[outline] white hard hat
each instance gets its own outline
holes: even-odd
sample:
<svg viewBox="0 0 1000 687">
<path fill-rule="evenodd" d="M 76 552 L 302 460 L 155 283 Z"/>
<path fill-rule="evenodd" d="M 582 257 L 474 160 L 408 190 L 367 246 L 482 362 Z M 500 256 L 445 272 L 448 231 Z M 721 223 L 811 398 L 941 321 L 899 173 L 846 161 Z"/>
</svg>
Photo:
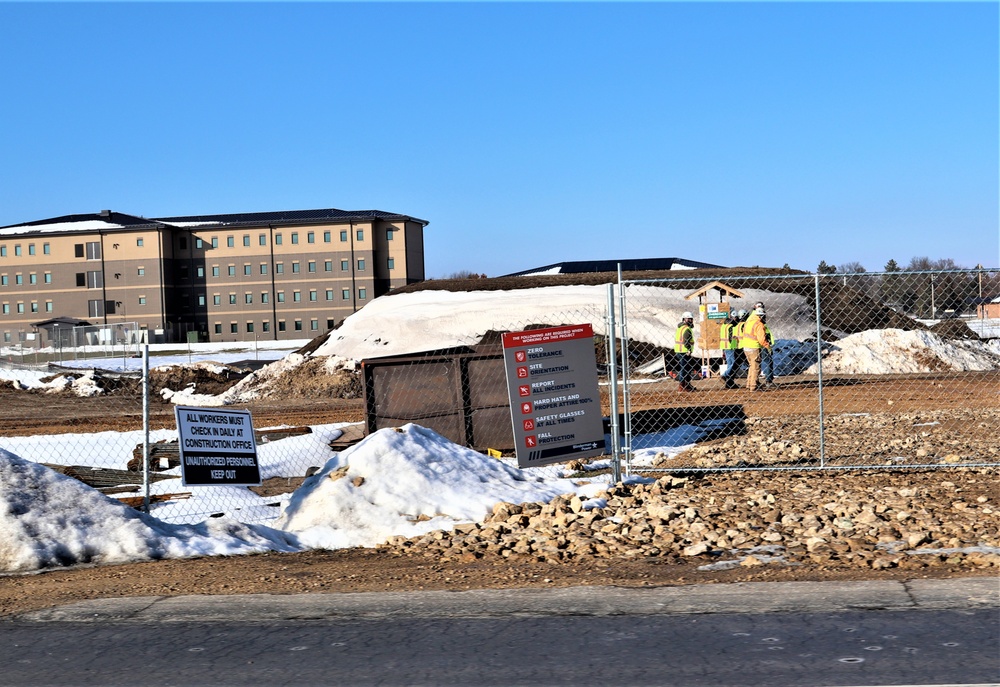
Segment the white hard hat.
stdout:
<svg viewBox="0 0 1000 687">
<path fill-rule="evenodd" d="M 764 307 L 760 306 L 755 309 L 755 312 L 758 316 L 762 316 L 766 315 L 766 311 L 765 311 Z"/>
<path fill-rule="evenodd" d="M 682 314 L 682 319 L 693 319 L 693 315 L 691 312 L 687 311 Z"/>
</svg>

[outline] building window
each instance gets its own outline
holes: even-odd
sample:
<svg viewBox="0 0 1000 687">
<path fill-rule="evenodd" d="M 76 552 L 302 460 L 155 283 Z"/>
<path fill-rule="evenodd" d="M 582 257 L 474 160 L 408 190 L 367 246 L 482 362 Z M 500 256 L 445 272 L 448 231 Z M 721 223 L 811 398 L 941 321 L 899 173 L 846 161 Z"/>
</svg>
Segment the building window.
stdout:
<svg viewBox="0 0 1000 687">
<path fill-rule="evenodd" d="M 198 294 L 197 301 L 199 307 L 205 307 L 206 305 L 206 298 L 204 294 Z"/>
<path fill-rule="evenodd" d="M 8 275 L 3 275 L 1 276 L 0 277 L 0 285 L 5 286 L 7 286 L 9 278 Z"/>
<path fill-rule="evenodd" d="M 86 273 L 75 273 L 76 281 L 76 287 L 86 287 Z"/>
<path fill-rule="evenodd" d="M 317 331 L 319 327 L 319 324 L 317 319 L 312 319 L 310 322 L 310 330 L 313 331 Z"/>
<path fill-rule="evenodd" d="M 104 315 L 104 300 L 88 300 L 88 317 L 99 317 Z"/>
<path fill-rule="evenodd" d="M 1 247 L 0 245 L 0 257 L 7 257 L 7 249 L 6 245 L 2 245 Z"/>
<path fill-rule="evenodd" d="M 215 294 L 217 295 L 213 295 L 213 305 L 218 306 L 222 305 L 221 304 L 221 295 Z"/>
<path fill-rule="evenodd" d="M 138 299 L 138 304 L 141 305 L 145 305 L 147 301 L 147 300 L 145 296 L 139 296 Z"/>
<path fill-rule="evenodd" d="M 317 295 L 317 291 L 315 290 L 310 290 L 309 295 L 309 301 L 311 302 L 315 302 L 318 300 Z"/>
<path fill-rule="evenodd" d="M 212 269 L 212 276 L 215 277 L 219 277 L 220 275 L 220 267 L 218 266 L 213 266 Z"/>
<path fill-rule="evenodd" d="M 77 258 L 84 258 L 85 256 L 84 244 L 74 244 L 74 256 Z"/>
<path fill-rule="evenodd" d="M 252 275 L 252 266 L 249 264 L 245 264 L 244 267 L 244 276 L 248 276 Z"/>
<path fill-rule="evenodd" d="M 279 321 L 278 324 L 278 332 L 282 332 L 286 331 L 286 325 L 285 321 Z"/>
<path fill-rule="evenodd" d="M 197 249 L 201 249 L 204 247 L 204 243 L 202 239 L 199 237 L 195 237 L 195 248 Z"/>
<path fill-rule="evenodd" d="M 36 251 L 35 244 L 28 244 L 28 252 L 29 256 L 33 256 L 36 255 Z"/>
<path fill-rule="evenodd" d="M 30 311 L 31 313 L 35 313 L 39 312 L 38 304 L 36 301 L 32 301 L 30 305 Z"/>
<path fill-rule="evenodd" d="M 261 295 L 261 303 L 265 304 L 269 302 L 269 293 L 267 292 L 262 292 Z"/>
<path fill-rule="evenodd" d="M 350 300 L 350 290 L 346 288 L 342 290 L 342 300 Z"/>
<path fill-rule="evenodd" d="M 394 269 L 394 258 L 390 257 L 388 258 L 387 259 L 387 267 L 390 271 Z"/>
<path fill-rule="evenodd" d="M 234 322 L 230 324 L 230 329 L 231 333 L 238 333 L 238 324 Z"/>
<path fill-rule="evenodd" d="M 221 334 L 222 332 L 222 324 L 220 323 L 215 323 L 214 326 L 214 333 L 217 334 Z"/>
<path fill-rule="evenodd" d="M 52 275 L 50 272 L 46 272 L 45 274 L 44 272 L 43 279 L 44 283 L 49 284 L 53 283 L 52 282 Z"/>
<path fill-rule="evenodd" d="M 266 246 L 267 244 L 267 238 L 266 234 L 259 234 L 259 245 L 262 246 Z"/>
<path fill-rule="evenodd" d="M 199 264 L 196 268 L 196 274 L 197 278 L 203 278 L 205 277 L 205 273 L 204 266 Z"/>
<path fill-rule="evenodd" d="M 52 254 L 51 253 L 51 248 L 49 243 L 43 243 L 43 254 L 48 255 Z M 142 239 L 138 239 L 139 243 L 138 245 L 142 245 L 141 243 Z"/>
<path fill-rule="evenodd" d="M 315 234 L 313 231 L 309 231 L 308 233 L 307 231 L 307 243 L 312 244 L 316 243 L 315 242 Z"/>
<path fill-rule="evenodd" d="M 363 229 L 360 229 L 356 230 L 356 239 L 359 243 L 364 241 L 364 231 Z"/>
<path fill-rule="evenodd" d="M 99 271 L 87 271 L 87 288 L 91 289 L 96 288 L 101 288 L 104 286 L 103 277 L 103 272 Z"/>
<path fill-rule="evenodd" d="M 357 261 L 357 270 L 360 271 L 364 271 L 365 269 L 365 259 L 360 257 Z"/>
<path fill-rule="evenodd" d="M 178 239 L 179 250 L 187 250 L 187 236 L 180 236 Z"/>
<path fill-rule="evenodd" d="M 307 266 L 308 272 L 313 273 L 317 272 L 316 271 L 316 262 L 314 261 L 309 261 Z"/>
<path fill-rule="evenodd" d="M 260 266 L 260 274 L 262 275 L 266 275 L 267 273 L 267 264 L 265 263 L 261 263 Z"/>
<path fill-rule="evenodd" d="M 270 322 L 268 321 L 263 321 L 262 324 L 262 331 L 266 333 L 270 331 Z"/>
<path fill-rule="evenodd" d="M 348 240 L 348 234 L 347 230 L 342 230 L 340 233 L 340 241 L 343 242 L 347 242 Z"/>
<path fill-rule="evenodd" d="M 244 235 L 243 238 L 243 245 L 246 247 L 250 247 L 251 243 L 251 239 L 250 235 Z"/>
<path fill-rule="evenodd" d="M 218 237 L 216 236 L 211 238 L 211 244 L 212 248 L 218 248 Z M 221 324 L 216 326 L 221 327 Z M 216 333 L 220 333 L 222 332 L 218 332 Z"/>
<path fill-rule="evenodd" d="M 37 274 L 35 273 L 29 273 L 29 284 L 37 284 Z"/>
<path fill-rule="evenodd" d="M 253 302 L 251 293 L 246 293 L 245 296 L 245 304 L 252 304 Z"/>
<path fill-rule="evenodd" d="M 293 302 L 301 302 L 301 292 L 297 290 L 293 291 Z"/>
<path fill-rule="evenodd" d="M 300 263 L 297 261 L 293 261 L 292 266 L 292 273 L 299 273 L 300 271 Z"/>
<path fill-rule="evenodd" d="M 349 260 L 345 259 L 341 259 L 341 270 L 344 271 L 348 271 L 349 269 Z"/>
<path fill-rule="evenodd" d="M 327 272 L 331 272 L 333 269 L 333 264 L 332 260 L 326 260 L 324 263 L 324 270 Z"/>
<path fill-rule="evenodd" d="M 323 238 L 324 236 L 324 243 L 330 243 L 331 241 L 331 232 L 329 231 L 324 231 Z"/>
<path fill-rule="evenodd" d="M 26 311 L 24 309 L 24 305 L 22 302 L 18 302 L 16 307 L 17 313 L 22 314 Z"/>
<path fill-rule="evenodd" d="M 181 265 L 179 269 L 179 278 L 182 280 L 187 280 L 189 275 L 188 274 L 188 265 Z"/>
<path fill-rule="evenodd" d="M 283 274 L 284 272 L 284 268 L 283 263 L 279 262 L 277 262 L 275 267 L 277 275 L 278 274 Z"/>
<path fill-rule="evenodd" d="M 328 330 L 333 329 L 335 322 L 333 319 L 327 319 L 326 324 L 326 326 Z"/>
<path fill-rule="evenodd" d="M 227 236 L 227 247 L 233 248 L 235 245 L 235 240 L 234 236 Z"/>
<path fill-rule="evenodd" d="M 391 241 L 394 239 L 394 235 L 395 231 L 393 228 L 389 228 L 387 229 L 386 230 L 386 239 L 387 241 Z"/>
<path fill-rule="evenodd" d="M 247 322 L 246 325 L 246 332 L 249 333 L 253 333 L 254 331 L 254 323 L 252 322 Z"/>
<path fill-rule="evenodd" d="M 302 325 L 302 321 L 300 320 L 295 320 L 294 323 L 294 330 L 297 331 L 302 331 L 303 326 Z"/>
<path fill-rule="evenodd" d="M 236 270 L 235 265 L 229 265 L 228 268 L 228 275 L 232 277 L 236 275 Z"/>
<path fill-rule="evenodd" d="M 334 298 L 334 293 L 333 289 L 327 289 L 325 292 L 325 297 L 327 301 L 332 301 Z"/>
<path fill-rule="evenodd" d="M 5 314 L 9 314 L 10 312 L 10 306 L 8 303 L 4 303 L 3 305 L 2 303 L 2 313 Z"/>
<path fill-rule="evenodd" d="M 359 288 L 358 291 L 358 299 L 361 300 L 366 300 L 366 288 Z"/>
<path fill-rule="evenodd" d="M 237 303 L 236 298 L 236 294 L 229 294 L 229 302 L 231 305 L 235 305 Z"/>
<path fill-rule="evenodd" d="M 286 302 L 285 301 L 285 295 L 283 291 L 277 291 L 276 296 L 277 302 L 282 303 Z"/>
<path fill-rule="evenodd" d="M 45 311 L 48 312 L 53 312 L 53 305 L 52 301 L 46 301 L 45 306 Z"/>
<path fill-rule="evenodd" d="M 18 285 L 22 285 L 23 283 L 23 275 L 21 274 L 16 274 L 15 277 L 15 284 Z"/>
<path fill-rule="evenodd" d="M 299 243 L 298 238 L 298 233 L 296 232 L 292 232 L 291 235 L 291 243 L 293 244 L 297 244 Z"/>
<path fill-rule="evenodd" d="M 274 237 L 274 241 L 275 245 L 282 245 L 282 235 L 281 233 L 277 233 Z"/>
</svg>

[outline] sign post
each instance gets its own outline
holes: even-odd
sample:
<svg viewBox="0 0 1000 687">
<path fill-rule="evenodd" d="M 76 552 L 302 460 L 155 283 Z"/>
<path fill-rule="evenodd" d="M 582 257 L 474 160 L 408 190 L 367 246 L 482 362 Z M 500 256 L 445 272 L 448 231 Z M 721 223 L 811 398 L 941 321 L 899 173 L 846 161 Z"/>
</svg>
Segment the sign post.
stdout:
<svg viewBox="0 0 1000 687">
<path fill-rule="evenodd" d="M 532 467 L 601 455 L 605 452 L 605 437 L 598 385 L 592 325 L 584 324 L 508 333 L 503 334 L 504 360 L 511 410 L 515 449 L 519 467 Z"/>
<path fill-rule="evenodd" d="M 261 485 L 261 479 L 250 411 L 176 406 L 175 413 L 179 438 L 179 451 L 182 470 L 182 482 L 184 486 L 217 486 L 221 485 L 240 486 Z"/>
</svg>

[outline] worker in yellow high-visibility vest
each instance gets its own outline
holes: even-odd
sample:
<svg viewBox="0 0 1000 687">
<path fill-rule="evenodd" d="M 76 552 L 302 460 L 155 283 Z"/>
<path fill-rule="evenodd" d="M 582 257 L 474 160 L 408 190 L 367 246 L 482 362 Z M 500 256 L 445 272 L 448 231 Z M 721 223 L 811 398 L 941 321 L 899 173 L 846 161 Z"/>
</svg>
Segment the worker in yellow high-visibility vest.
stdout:
<svg viewBox="0 0 1000 687">
<path fill-rule="evenodd" d="M 680 391 L 696 391 L 691 383 L 695 362 L 693 357 L 694 343 L 693 316 L 691 312 L 684 312 L 675 333 L 675 345 L 674 349 L 677 366 L 677 379 Z"/>
<path fill-rule="evenodd" d="M 766 314 L 764 307 L 758 307 L 749 316 L 744 326 L 741 341 L 741 345 L 746 355 L 749 365 L 747 387 L 748 391 L 757 391 L 758 380 L 761 370 L 761 350 L 766 348 L 769 353 L 771 345 L 768 339 L 764 324 L 759 317 Z"/>
<path fill-rule="evenodd" d="M 736 355 L 738 347 L 738 339 L 734 333 L 735 328 L 738 322 L 738 316 L 736 312 L 733 312 L 720 324 L 719 347 L 723 353 L 726 366 L 726 371 L 721 376 L 724 383 L 724 387 L 728 389 L 733 389 L 737 387 L 734 376 L 736 371 Z"/>
</svg>

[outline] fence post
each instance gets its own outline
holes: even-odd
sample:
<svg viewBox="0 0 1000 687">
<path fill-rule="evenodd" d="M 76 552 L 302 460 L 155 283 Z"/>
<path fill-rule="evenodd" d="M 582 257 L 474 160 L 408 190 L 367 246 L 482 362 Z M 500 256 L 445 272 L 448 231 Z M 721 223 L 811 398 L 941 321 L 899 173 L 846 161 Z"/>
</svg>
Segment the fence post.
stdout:
<svg viewBox="0 0 1000 687">
<path fill-rule="evenodd" d="M 150 446 L 149 389 L 150 384 L 148 339 L 143 346 L 141 383 L 142 391 L 142 410 L 143 438 L 142 458 L 143 462 L 143 485 L 144 489 L 143 512 L 150 513 L 150 479 L 149 468 Z"/>
<path fill-rule="evenodd" d="M 614 290 L 614 284 L 608 284 L 607 297 L 607 352 L 610 411 L 610 433 L 612 448 L 612 482 L 616 484 L 621 481 L 621 452 L 619 438 L 619 416 L 617 386 L 616 336 Z"/>
<path fill-rule="evenodd" d="M 621 264 L 618 263 L 618 309 L 621 334 L 621 359 L 623 434 L 624 440 L 622 448 L 624 459 L 626 476 L 631 475 L 632 445 L 632 419 L 630 397 L 630 379 L 629 350 L 630 338 L 628 332 L 628 325 L 624 284 L 623 282 Z"/>
<path fill-rule="evenodd" d="M 819 414 L 819 436 L 820 468 L 824 468 L 825 460 L 824 429 L 824 408 L 823 389 L 822 356 L 821 308 L 820 293 L 820 274 L 814 274 L 815 288 L 816 316 L 816 326 L 817 374 Z"/>
</svg>

